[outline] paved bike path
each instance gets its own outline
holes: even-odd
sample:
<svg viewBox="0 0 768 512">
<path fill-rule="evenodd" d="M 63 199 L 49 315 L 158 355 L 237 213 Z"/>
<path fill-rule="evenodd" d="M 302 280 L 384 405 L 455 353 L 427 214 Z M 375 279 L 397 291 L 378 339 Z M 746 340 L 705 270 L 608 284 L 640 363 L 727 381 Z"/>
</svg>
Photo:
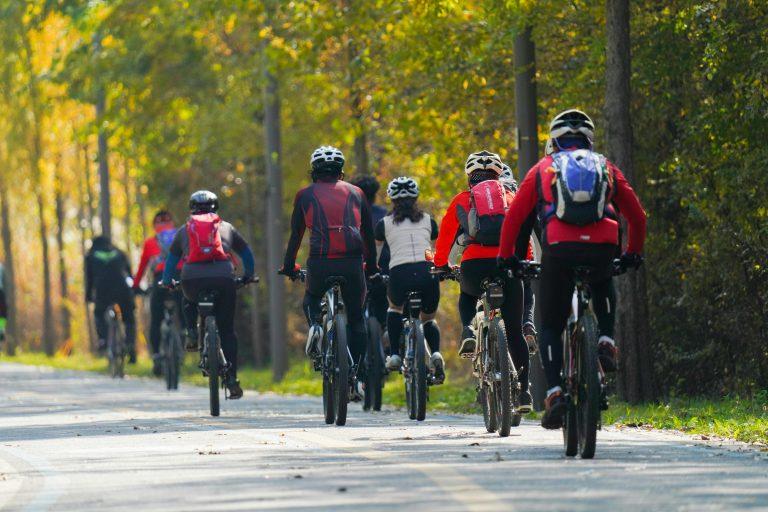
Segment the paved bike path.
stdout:
<svg viewBox="0 0 768 512">
<path fill-rule="evenodd" d="M 222 417 L 207 416 L 207 389 L 186 386 L 176 393 L 166 392 L 159 381 L 136 379 L 117 381 L 99 375 L 0 363 L 0 510 L 196 511 L 297 510 L 495 510 L 700 510 L 768 509 L 768 458 L 757 451 L 719 448 L 675 434 L 628 429 L 607 429 L 599 433 L 597 457 L 591 461 L 564 459 L 561 435 L 525 421 L 507 440 L 484 432 L 481 417 L 430 414 L 424 423 L 410 422 L 400 410 L 369 414 L 352 404 L 347 427 L 324 426 L 319 398 L 247 394 L 241 401 L 222 402 Z"/>
</svg>

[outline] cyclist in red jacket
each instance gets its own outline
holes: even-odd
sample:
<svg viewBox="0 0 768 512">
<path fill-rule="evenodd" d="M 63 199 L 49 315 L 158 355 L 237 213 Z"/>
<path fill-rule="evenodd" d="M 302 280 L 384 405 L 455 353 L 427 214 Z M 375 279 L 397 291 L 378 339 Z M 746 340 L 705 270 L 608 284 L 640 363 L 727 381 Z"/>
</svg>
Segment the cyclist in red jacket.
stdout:
<svg viewBox="0 0 768 512">
<path fill-rule="evenodd" d="M 542 418 L 542 427 L 555 429 L 561 427 L 566 407 L 561 384 L 563 350 L 561 336 L 569 315 L 574 287 L 573 268 L 583 266 L 595 268 L 590 285 L 594 307 L 600 329 L 599 348 L 600 361 L 605 371 L 615 371 L 617 352 L 613 338 L 616 299 L 613 284 L 613 261 L 620 249 L 618 213 L 624 216 L 629 224 L 628 247 L 621 257 L 622 265 L 635 268 L 641 264 L 646 225 L 646 215 L 637 196 L 619 169 L 601 155 L 592 152 L 594 124 L 586 114 L 577 110 L 569 110 L 555 116 L 550 126 L 550 138 L 547 144 L 547 155 L 529 170 L 508 212 L 503 226 L 499 258 L 502 265 L 513 268 L 518 262 L 515 248 L 524 224 L 536 210 L 542 227 L 543 249 L 540 293 L 537 301 L 541 309 L 542 324 L 540 351 L 549 389 L 545 402 L 546 410 Z"/>
<path fill-rule="evenodd" d="M 133 280 L 133 286 L 135 290 L 139 290 L 141 281 L 147 269 L 151 269 L 150 304 L 150 330 L 149 335 L 153 361 L 153 373 L 157 376 L 161 376 L 162 368 L 159 353 L 160 352 L 161 326 L 164 314 L 164 303 L 170 296 L 178 302 L 178 317 L 183 324 L 183 316 L 181 308 L 181 291 L 172 291 L 157 285 L 162 276 L 169 249 L 177 229 L 176 228 L 171 213 L 165 210 L 161 210 L 154 215 L 153 224 L 155 235 L 145 239 L 138 269 Z M 180 262 L 176 270 L 181 269 L 184 262 Z"/>
<path fill-rule="evenodd" d="M 521 387 L 519 402 L 516 406 L 522 412 L 530 412 L 532 401 L 528 389 L 529 377 L 529 350 L 522 331 L 524 295 L 522 282 L 518 279 L 511 278 L 497 268 L 496 258 L 499 247 L 500 222 L 495 232 L 490 228 L 487 238 L 477 233 L 473 238 L 469 218 L 473 215 L 471 199 L 473 189 L 488 187 L 488 193 L 503 194 L 494 200 L 510 204 L 515 193 L 506 189 L 500 181 L 504 166 L 498 155 L 486 151 L 470 154 L 465 166 L 469 188 L 455 196 L 443 217 L 435 246 L 434 265 L 438 270 L 450 271 L 449 255 L 455 242 L 465 246 L 461 259 L 460 294 L 458 308 L 463 327 L 460 355 L 466 358 L 474 357 L 476 345 L 476 334 L 470 326 L 477 311 L 477 303 L 483 292 L 481 284 L 484 279 L 491 277 L 502 277 L 504 284 L 504 301 L 501 311 L 507 334 L 509 351 L 518 370 Z M 517 253 L 522 260 L 529 255 L 529 239 L 533 224 L 532 219 L 517 239 Z M 503 220 L 503 211 L 499 221 Z"/>
</svg>

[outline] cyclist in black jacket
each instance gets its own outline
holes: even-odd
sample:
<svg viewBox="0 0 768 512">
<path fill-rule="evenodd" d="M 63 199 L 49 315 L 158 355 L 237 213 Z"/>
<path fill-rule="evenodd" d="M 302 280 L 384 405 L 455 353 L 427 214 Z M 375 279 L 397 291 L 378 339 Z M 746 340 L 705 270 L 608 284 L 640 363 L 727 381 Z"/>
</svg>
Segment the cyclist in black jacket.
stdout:
<svg viewBox="0 0 768 512">
<path fill-rule="evenodd" d="M 118 305 L 125 325 L 126 343 L 130 363 L 135 363 L 136 359 L 135 341 L 136 333 L 134 294 L 132 287 L 132 273 L 129 261 L 124 252 L 114 247 L 107 236 L 98 236 L 93 239 L 91 248 L 86 256 L 85 262 L 86 274 L 85 278 L 86 300 L 94 303 L 94 316 L 96 329 L 98 337 L 98 347 L 101 352 L 106 348 L 106 341 L 108 328 L 105 316 L 106 310 L 113 305 Z"/>
</svg>

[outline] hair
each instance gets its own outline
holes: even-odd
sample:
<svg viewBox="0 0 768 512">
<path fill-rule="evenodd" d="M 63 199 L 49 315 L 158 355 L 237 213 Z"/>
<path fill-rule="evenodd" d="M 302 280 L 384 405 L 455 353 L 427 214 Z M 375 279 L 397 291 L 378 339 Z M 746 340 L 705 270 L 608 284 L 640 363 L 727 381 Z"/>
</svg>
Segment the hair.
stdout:
<svg viewBox="0 0 768 512">
<path fill-rule="evenodd" d="M 493 180 L 498 180 L 499 176 L 493 171 L 482 170 L 478 170 L 470 173 L 468 180 L 470 188 L 484 181 Z"/>
<path fill-rule="evenodd" d="M 329 167 L 323 167 L 315 168 L 311 170 L 311 177 L 313 182 L 322 181 L 329 178 L 332 179 L 336 179 L 340 180 L 343 179 L 344 173 L 342 167 L 337 166 Z"/>
<path fill-rule="evenodd" d="M 160 221 L 160 219 L 165 218 L 172 219 L 172 214 L 167 210 L 159 210 L 155 215 L 153 218 L 153 224 L 154 224 Z"/>
<path fill-rule="evenodd" d="M 372 176 L 364 175 L 359 176 L 355 176 L 351 181 L 352 184 L 360 188 L 364 193 L 370 204 L 373 204 L 377 193 L 381 187 L 377 179 Z"/>
<path fill-rule="evenodd" d="M 419 222 L 424 216 L 424 212 L 417 206 L 417 198 L 401 198 L 392 200 L 393 207 L 391 213 L 393 217 L 393 223 L 398 224 L 408 219 L 412 222 Z"/>
</svg>

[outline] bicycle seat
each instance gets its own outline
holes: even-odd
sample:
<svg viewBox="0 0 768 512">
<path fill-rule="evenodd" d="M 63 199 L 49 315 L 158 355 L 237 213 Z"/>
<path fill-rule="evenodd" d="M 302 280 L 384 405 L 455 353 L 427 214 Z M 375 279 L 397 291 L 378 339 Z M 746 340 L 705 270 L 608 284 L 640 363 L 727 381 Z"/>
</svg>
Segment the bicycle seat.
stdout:
<svg viewBox="0 0 768 512">
<path fill-rule="evenodd" d="M 340 286 L 344 286 L 347 282 L 346 278 L 342 276 L 329 276 L 325 281 L 326 285 L 329 287 Z"/>
</svg>

